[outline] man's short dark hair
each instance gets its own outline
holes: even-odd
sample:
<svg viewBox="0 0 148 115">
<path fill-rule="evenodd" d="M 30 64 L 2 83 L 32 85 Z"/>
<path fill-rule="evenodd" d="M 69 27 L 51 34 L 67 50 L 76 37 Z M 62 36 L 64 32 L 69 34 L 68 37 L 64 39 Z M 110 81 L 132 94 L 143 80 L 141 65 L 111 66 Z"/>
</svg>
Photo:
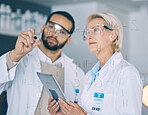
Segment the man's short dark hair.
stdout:
<svg viewBox="0 0 148 115">
<path fill-rule="evenodd" d="M 71 35 L 74 31 L 75 27 L 75 22 L 73 18 L 68 12 L 64 11 L 58 11 L 51 13 L 48 17 L 46 21 L 46 25 L 52 16 L 58 14 L 56 15 L 61 15 L 65 17 L 69 20 L 71 21 L 72 25 L 72 27 L 70 31 Z"/>
</svg>

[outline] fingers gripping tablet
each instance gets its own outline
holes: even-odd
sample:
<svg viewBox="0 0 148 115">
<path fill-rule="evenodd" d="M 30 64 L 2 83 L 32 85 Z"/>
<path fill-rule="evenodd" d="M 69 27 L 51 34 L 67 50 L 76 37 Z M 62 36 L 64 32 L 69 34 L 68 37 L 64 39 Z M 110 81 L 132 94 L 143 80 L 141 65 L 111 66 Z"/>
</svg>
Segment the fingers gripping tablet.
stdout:
<svg viewBox="0 0 148 115">
<path fill-rule="evenodd" d="M 49 89 L 50 92 L 53 98 L 57 101 L 58 101 L 58 97 L 59 99 L 58 95 L 55 90 Z"/>
</svg>

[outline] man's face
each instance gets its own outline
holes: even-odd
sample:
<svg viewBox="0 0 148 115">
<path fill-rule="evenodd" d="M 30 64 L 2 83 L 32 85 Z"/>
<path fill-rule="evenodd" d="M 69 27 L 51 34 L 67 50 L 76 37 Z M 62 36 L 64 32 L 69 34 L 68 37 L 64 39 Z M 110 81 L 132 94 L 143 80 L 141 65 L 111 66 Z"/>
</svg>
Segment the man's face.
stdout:
<svg viewBox="0 0 148 115">
<path fill-rule="evenodd" d="M 49 31 L 48 26 L 49 26 L 51 25 L 46 25 L 46 26 L 43 32 L 42 36 L 42 40 L 45 47 L 50 50 L 55 51 L 63 48 L 64 46 L 67 42 L 69 38 L 70 37 L 61 37 L 58 32 L 52 31 L 53 32 Z M 49 21 L 53 22 L 60 25 L 66 29 L 66 30 L 70 31 L 72 26 L 72 25 L 71 21 L 66 18 L 63 16 L 55 14 L 56 15 L 53 15 Z"/>
</svg>

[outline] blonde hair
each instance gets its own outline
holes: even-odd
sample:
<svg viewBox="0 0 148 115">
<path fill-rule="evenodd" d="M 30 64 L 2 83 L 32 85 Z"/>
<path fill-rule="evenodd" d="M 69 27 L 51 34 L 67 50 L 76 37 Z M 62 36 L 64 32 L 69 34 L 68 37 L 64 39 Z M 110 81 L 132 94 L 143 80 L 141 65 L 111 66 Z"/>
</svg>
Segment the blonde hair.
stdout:
<svg viewBox="0 0 148 115">
<path fill-rule="evenodd" d="M 119 52 L 120 51 L 122 47 L 123 33 L 123 28 L 121 23 L 117 16 L 113 15 L 115 14 L 107 13 L 95 13 L 97 14 L 92 14 L 89 16 L 88 16 L 87 20 L 87 24 L 92 20 L 96 18 L 100 18 L 104 19 L 107 25 L 105 26 L 107 26 L 111 29 L 114 29 L 118 31 L 118 35 L 115 41 L 113 43 L 112 41 L 112 46 L 114 51 L 118 51 Z"/>
</svg>

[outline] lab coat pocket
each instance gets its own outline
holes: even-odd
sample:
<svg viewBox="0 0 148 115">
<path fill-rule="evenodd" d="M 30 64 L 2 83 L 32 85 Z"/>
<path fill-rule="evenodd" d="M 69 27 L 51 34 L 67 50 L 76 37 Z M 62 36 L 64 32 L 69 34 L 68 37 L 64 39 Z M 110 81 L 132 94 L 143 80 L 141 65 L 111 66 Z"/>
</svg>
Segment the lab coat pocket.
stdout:
<svg viewBox="0 0 148 115">
<path fill-rule="evenodd" d="M 103 109 L 102 110 L 105 115 L 110 115 L 108 114 L 113 115 L 114 115 L 115 108 L 115 104 L 113 103 L 115 103 L 114 94 L 110 93 L 106 93 L 104 96 Z"/>
</svg>

